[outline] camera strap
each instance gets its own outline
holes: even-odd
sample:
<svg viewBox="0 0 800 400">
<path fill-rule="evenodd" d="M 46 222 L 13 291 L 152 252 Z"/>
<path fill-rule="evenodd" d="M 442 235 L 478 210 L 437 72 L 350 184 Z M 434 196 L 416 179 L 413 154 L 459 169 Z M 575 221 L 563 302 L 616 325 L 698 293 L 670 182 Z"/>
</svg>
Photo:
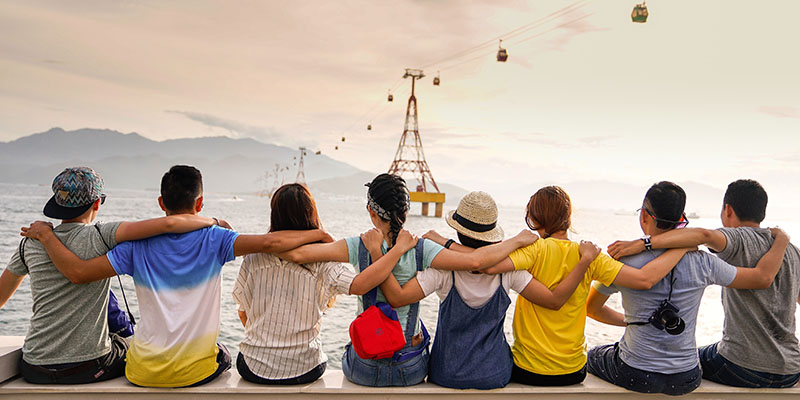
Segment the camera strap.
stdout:
<svg viewBox="0 0 800 400">
<path fill-rule="evenodd" d="M 670 277 L 669 281 L 670 283 L 670 287 L 668 296 L 667 301 L 671 301 L 671 298 L 673 291 L 675 281 L 674 274 L 674 266 L 673 268 L 670 272 Z M 627 326 L 632 325 L 646 325 L 650 324 L 650 321 L 642 321 L 638 322 L 627 322 L 626 324 Z"/>
<path fill-rule="evenodd" d="M 132 326 L 136 326 L 136 321 L 133 314 L 130 310 L 127 300 L 122 282 L 118 273 L 117 275 L 118 281 L 120 289 L 122 293 L 126 309 L 131 325 Z M 99 224 L 95 224 L 94 226 L 101 240 L 106 247 L 107 251 L 111 251 L 111 245 L 110 247 L 104 238 Z"/>
</svg>

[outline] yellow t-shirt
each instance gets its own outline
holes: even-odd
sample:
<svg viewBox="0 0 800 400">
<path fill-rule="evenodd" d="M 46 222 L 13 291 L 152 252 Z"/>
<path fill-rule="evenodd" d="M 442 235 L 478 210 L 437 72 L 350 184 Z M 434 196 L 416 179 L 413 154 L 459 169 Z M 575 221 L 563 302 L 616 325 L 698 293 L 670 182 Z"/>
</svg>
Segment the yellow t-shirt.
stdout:
<svg viewBox="0 0 800 400">
<path fill-rule="evenodd" d="M 513 324 L 514 343 L 512 349 L 515 364 L 519 367 L 531 372 L 544 375 L 556 375 L 569 374 L 580 370 L 586 363 L 585 335 L 586 301 L 592 281 L 596 280 L 608 286 L 614 281 L 623 264 L 604 254 L 600 254 L 590 265 L 584 279 L 561 309 L 557 311 L 538 306 L 519 296 L 516 302 Z M 580 258 L 578 243 L 567 240 L 548 238 L 539 240 L 528 246 L 517 250 L 509 255 L 516 270 L 527 270 L 540 282 L 551 289 L 561 282 L 577 264 Z"/>
</svg>

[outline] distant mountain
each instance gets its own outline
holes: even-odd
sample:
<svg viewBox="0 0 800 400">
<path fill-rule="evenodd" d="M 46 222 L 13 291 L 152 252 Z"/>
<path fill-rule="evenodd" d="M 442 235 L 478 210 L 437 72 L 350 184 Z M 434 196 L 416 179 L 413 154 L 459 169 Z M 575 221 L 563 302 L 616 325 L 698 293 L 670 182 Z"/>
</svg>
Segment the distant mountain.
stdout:
<svg viewBox="0 0 800 400">
<path fill-rule="evenodd" d="M 54 176 L 69 166 L 90 166 L 101 174 L 108 188 L 150 189 L 159 188 L 161 176 L 173 165 L 184 164 L 196 166 L 203 174 L 205 190 L 211 192 L 260 192 L 285 182 L 295 182 L 299 150 L 286 147 L 263 143 L 252 139 L 236 139 L 225 137 L 211 137 L 155 141 L 134 133 L 122 133 L 111 130 L 86 128 L 68 132 L 59 127 L 8 142 L 0 142 L 0 182 L 11 183 L 50 184 Z M 324 155 L 319 155 L 309 152 L 304 159 L 305 175 L 313 191 L 339 195 L 364 195 L 364 182 L 370 181 L 378 173 L 370 173 Z M 457 201 L 467 192 L 455 186 L 440 183 L 441 188 L 448 194 L 448 202 Z"/>
<path fill-rule="evenodd" d="M 263 143 L 252 139 L 235 139 L 224 137 L 212 137 L 155 141 L 134 133 L 124 134 L 116 131 L 103 129 L 85 129 L 66 131 L 60 128 L 53 128 L 46 132 L 26 136 L 10 142 L 0 142 L 0 182 L 49 184 L 54 176 L 68 166 L 87 165 L 101 173 L 108 187 L 137 189 L 158 188 L 161 177 L 170 166 L 177 164 L 194 165 L 203 172 L 206 191 L 218 192 L 258 192 L 277 182 L 294 182 L 296 175 L 298 150 L 286 147 Z M 309 153 L 305 159 L 305 175 L 309 181 L 352 175 L 364 171 L 326 156 Z"/>
</svg>

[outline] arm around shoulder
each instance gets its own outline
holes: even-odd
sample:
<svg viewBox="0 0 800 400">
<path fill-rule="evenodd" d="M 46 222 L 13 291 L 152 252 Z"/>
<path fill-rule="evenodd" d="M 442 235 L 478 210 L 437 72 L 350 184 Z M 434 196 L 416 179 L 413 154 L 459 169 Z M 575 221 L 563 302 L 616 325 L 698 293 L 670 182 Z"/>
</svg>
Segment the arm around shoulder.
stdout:
<svg viewBox="0 0 800 400">
<path fill-rule="evenodd" d="M 736 274 L 734 279 L 727 287 L 742 289 L 764 289 L 770 287 L 774 279 L 781 267 L 786 249 L 789 243 L 789 238 L 787 234 L 778 228 L 770 228 L 775 238 L 772 246 L 768 252 L 762 256 L 755 268 L 736 268 Z"/>
<path fill-rule="evenodd" d="M 113 276 L 117 274 L 108 259 L 107 255 L 97 257 L 87 260 L 82 260 L 60 242 L 53 232 L 51 227 L 48 223 L 37 221 L 28 228 L 23 228 L 23 235 L 33 239 L 39 240 L 45 248 L 51 260 L 58 270 L 68 279 L 73 283 L 79 284 L 92 282 Z"/>
</svg>

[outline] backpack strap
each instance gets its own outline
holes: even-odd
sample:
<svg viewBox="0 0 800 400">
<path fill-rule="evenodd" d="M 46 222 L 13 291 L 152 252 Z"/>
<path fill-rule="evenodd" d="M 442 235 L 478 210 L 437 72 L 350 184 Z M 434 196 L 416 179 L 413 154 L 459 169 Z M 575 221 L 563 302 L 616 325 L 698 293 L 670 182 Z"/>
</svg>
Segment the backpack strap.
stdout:
<svg viewBox="0 0 800 400">
<path fill-rule="evenodd" d="M 25 260 L 24 251 L 25 243 L 27 242 L 28 238 L 29 237 L 24 237 L 20 242 L 18 250 L 21 262 L 26 269 L 30 269 L 29 268 Z"/>
<path fill-rule="evenodd" d="M 424 352 L 428 348 L 431 338 L 422 320 L 420 319 L 421 332 L 423 335 L 423 341 L 419 348 L 409 351 L 404 352 L 400 351 L 394 354 L 392 360 L 395 362 L 402 362 L 416 357 Z M 406 342 L 410 344 L 415 333 L 416 323 L 418 318 L 419 306 L 419 301 L 410 305 L 405 332 Z M 420 238 L 417 243 L 415 249 L 416 268 L 418 272 L 424 269 L 423 261 L 424 239 Z"/>
<path fill-rule="evenodd" d="M 405 330 L 405 334 L 407 342 L 410 343 L 412 338 L 415 334 L 416 322 L 418 320 L 419 306 L 419 302 L 415 302 L 410 305 L 407 322 Z M 420 238 L 417 242 L 415 249 L 416 268 L 417 272 L 424 270 L 423 259 L 424 239 Z"/>
<path fill-rule="evenodd" d="M 130 310 L 127 300 L 122 282 L 118 273 L 117 275 L 118 281 L 123 298 L 126 308 L 127 313 L 131 324 L 131 326 L 136 326 L 136 321 L 134 316 Z M 100 225 L 99 223 L 94 225 L 95 228 L 101 240 L 106 248 L 108 253 L 112 249 L 105 240 L 101 231 Z"/>
<path fill-rule="evenodd" d="M 371 257 L 364 244 L 363 240 L 359 239 L 359 248 L 358 252 L 359 268 L 360 272 L 363 272 L 372 262 Z M 362 296 L 363 309 L 365 310 L 371 306 L 376 304 L 377 295 L 377 291 L 378 287 L 377 286 Z"/>
</svg>

